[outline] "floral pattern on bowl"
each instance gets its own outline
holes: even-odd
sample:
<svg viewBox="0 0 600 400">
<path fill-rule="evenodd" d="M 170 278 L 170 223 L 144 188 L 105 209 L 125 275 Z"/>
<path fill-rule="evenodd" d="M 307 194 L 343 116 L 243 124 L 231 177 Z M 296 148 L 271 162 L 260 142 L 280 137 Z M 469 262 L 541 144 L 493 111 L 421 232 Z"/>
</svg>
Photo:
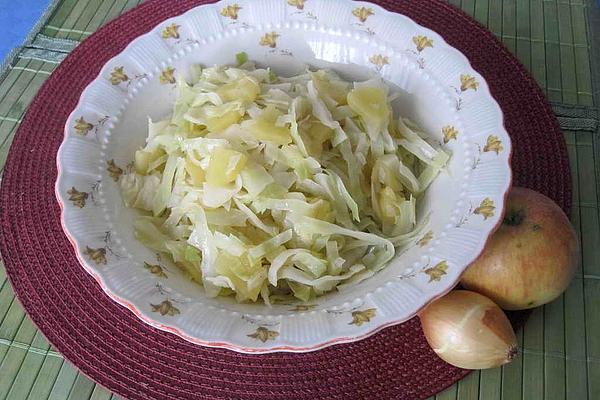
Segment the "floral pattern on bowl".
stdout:
<svg viewBox="0 0 600 400">
<path fill-rule="evenodd" d="M 153 30 L 133 41 L 124 51 L 106 64 L 99 76 L 86 88 L 65 127 L 65 136 L 58 155 L 59 175 L 55 190 L 62 209 L 63 226 L 83 267 L 99 282 L 108 295 L 151 325 L 174 333 L 194 343 L 252 353 L 279 351 L 303 352 L 364 338 L 387 326 L 407 320 L 429 302 L 451 289 L 466 266 L 478 255 L 499 222 L 510 181 L 510 139 L 502 124 L 502 113 L 484 81 L 461 53 L 447 45 L 443 38 L 402 15 L 393 14 L 376 5 L 346 0 L 239 0 L 201 6 L 162 22 Z M 424 197 L 419 214 L 427 226 L 415 240 L 398 249 L 398 256 L 389 266 L 348 292 L 333 293 L 307 303 L 277 304 L 270 308 L 259 304 L 237 304 L 229 299 L 207 299 L 201 287 L 189 279 L 175 266 L 144 248 L 133 236 L 132 222 L 136 212 L 124 208 L 117 185 L 124 171 L 129 168 L 134 149 L 145 139 L 147 117 L 158 118 L 168 114 L 176 83 L 194 63 L 233 64 L 237 52 L 246 51 L 250 58 L 285 73 L 299 70 L 304 62 L 320 66 L 329 66 L 351 75 L 379 74 L 402 90 L 398 103 L 404 115 L 416 121 L 453 155 L 447 172 L 438 177 Z"/>
</svg>

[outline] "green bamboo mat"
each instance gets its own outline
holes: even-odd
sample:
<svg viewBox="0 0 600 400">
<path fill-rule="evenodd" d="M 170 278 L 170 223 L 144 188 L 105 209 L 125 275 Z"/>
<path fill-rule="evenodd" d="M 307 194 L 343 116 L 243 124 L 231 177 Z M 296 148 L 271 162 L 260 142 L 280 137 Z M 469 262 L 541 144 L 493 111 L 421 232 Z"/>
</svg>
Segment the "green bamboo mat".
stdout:
<svg viewBox="0 0 600 400">
<path fill-rule="evenodd" d="M 600 83 L 593 74 L 593 43 L 600 47 L 600 37 L 591 32 L 598 25 L 588 25 L 586 16 L 593 14 L 593 0 L 452 0 L 452 2 L 490 28 L 529 69 L 554 105 L 564 130 L 571 162 L 573 185 L 573 203 L 572 220 L 581 236 L 581 263 L 576 277 L 566 293 L 553 303 L 534 311 L 524 328 L 517 334 L 523 351 L 516 360 L 502 368 L 476 372 L 431 399 L 445 400 L 544 399 L 600 399 L 600 265 L 600 229 L 598 196 L 600 192 L 600 140 L 593 82 Z M 71 48 L 105 23 L 144 0 L 58 0 L 39 27 L 39 31 L 0 75 L 0 166 L 4 165 L 9 146 L 28 105 L 44 81 Z M 16 299 L 2 267 L 0 271 L 0 400 L 41 399 L 110 399 L 116 397 L 81 374 L 52 349 L 41 333 L 34 326 Z"/>
</svg>

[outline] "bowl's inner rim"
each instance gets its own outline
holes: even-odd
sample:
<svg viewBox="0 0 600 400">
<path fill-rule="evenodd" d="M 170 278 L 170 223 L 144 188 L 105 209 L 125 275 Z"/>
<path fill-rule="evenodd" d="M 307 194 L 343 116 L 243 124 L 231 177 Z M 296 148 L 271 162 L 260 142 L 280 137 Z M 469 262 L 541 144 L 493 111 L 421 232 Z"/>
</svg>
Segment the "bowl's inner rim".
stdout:
<svg viewBox="0 0 600 400">
<path fill-rule="evenodd" d="M 126 109 L 130 102 L 141 87 L 147 83 L 148 82 L 143 80 L 137 83 L 138 87 L 135 93 L 129 93 L 128 98 L 126 102 L 126 104 L 115 118 L 117 120 Z M 108 67 L 113 61 L 127 52 L 127 49 L 120 54 L 116 57 L 108 62 L 107 63 L 100 74 L 90 85 L 86 90 L 100 79 L 102 79 L 102 76 L 107 72 L 105 71 Z M 173 56 L 173 60 L 171 61 L 174 61 L 185 55 L 187 55 L 189 51 L 191 51 L 199 46 L 199 44 L 195 45 L 185 49 L 187 51 L 183 54 L 179 53 L 174 54 Z M 391 49 L 386 49 L 390 53 L 394 53 L 394 57 L 404 57 L 404 55 Z M 74 117 L 74 113 L 80 108 L 81 104 L 78 104 L 73 113 L 69 119 L 70 121 Z M 120 291 L 107 287 L 106 286 L 105 290 L 109 290 L 115 294 L 119 292 Z M 60 178 L 64 178 L 64 174 L 67 172 L 64 168 L 61 172 Z M 277 316 L 281 315 L 282 316 L 288 316 L 294 313 L 291 313 L 288 312 L 284 314 L 278 314 Z M 160 67 L 157 67 L 153 72 L 154 76 L 159 71 Z M 463 136 L 463 140 L 468 140 L 468 136 Z M 153 33 L 157 28 L 158 30 L 158 25 L 154 30 L 147 34 L 149 34 Z M 242 28 L 241 31 L 245 31 L 249 29 L 247 28 Z M 142 36 L 138 38 L 137 37 L 136 41 L 141 39 L 144 37 Z M 349 303 L 345 303 L 340 307 L 342 307 L 348 304 Z M 369 292 L 364 295 L 367 296 L 372 292 Z M 307 25 L 305 24 L 301 24 L 299 25 L 302 29 L 302 25 Z M 152 75 L 152 73 L 149 73 L 149 79 Z M 271 26 L 271 24 L 266 24 L 266 26 Z M 257 316 L 261 316 L 261 314 L 256 314 Z M 319 298 L 321 298 L 322 299 L 326 297 L 325 296 Z M 431 78 L 435 79 L 436 78 L 432 76 Z M 65 199 L 61 199 L 65 202 L 66 203 Z M 66 136 L 65 138 L 65 142 L 67 140 Z M 131 46 L 135 41 L 130 44 Z M 233 32 L 229 32 L 230 35 Z M 82 94 L 82 100 L 84 96 Z M 66 226 L 65 229 L 69 229 Z M 335 305 L 334 307 L 330 307 L 335 309 Z M 77 252 L 81 253 L 79 250 Z M 211 306 L 207 304 L 207 306 L 209 306 L 210 307 Z M 227 310 L 230 311 L 234 311 L 232 310 Z M 318 24 L 314 24 L 312 25 L 316 25 Z M 61 194 L 61 196 L 65 196 L 63 195 Z M 218 40 L 218 37 L 217 39 L 214 40 Z M 169 21 L 168 19 L 167 22 Z M 114 123 L 113 126 L 114 128 Z M 110 130 L 109 128 L 108 131 Z M 332 295 L 331 293 L 330 296 Z"/>
</svg>

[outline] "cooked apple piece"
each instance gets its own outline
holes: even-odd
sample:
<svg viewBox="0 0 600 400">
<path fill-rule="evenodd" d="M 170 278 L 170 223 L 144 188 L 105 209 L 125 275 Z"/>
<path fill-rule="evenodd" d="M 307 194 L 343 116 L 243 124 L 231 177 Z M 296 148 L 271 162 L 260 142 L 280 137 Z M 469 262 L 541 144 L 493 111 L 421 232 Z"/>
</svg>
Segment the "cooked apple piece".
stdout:
<svg viewBox="0 0 600 400">
<path fill-rule="evenodd" d="M 206 172 L 206 179 L 207 183 L 213 186 L 222 186 L 234 181 L 246 164 L 247 158 L 244 154 L 233 150 L 220 147 L 215 149 L 211 156 L 208 168 Z"/>
<path fill-rule="evenodd" d="M 280 127 L 275 125 L 278 118 L 283 114 L 272 105 L 268 105 L 262 112 L 259 117 L 248 126 L 249 131 L 258 139 L 262 141 L 267 141 L 275 143 L 279 145 L 285 145 L 292 142 L 292 138 L 290 132 L 290 128 L 286 126 Z"/>
<path fill-rule="evenodd" d="M 387 101 L 386 95 L 383 89 L 374 87 L 360 87 L 352 90 L 348 95 L 348 105 L 361 117 L 368 127 L 371 127 L 377 129 L 385 124 L 385 123 L 389 118 L 390 110 Z"/>
<path fill-rule="evenodd" d="M 223 101 L 226 102 L 238 100 L 247 103 L 254 101 L 260 93 L 260 87 L 259 83 L 254 77 L 247 76 L 226 84 L 220 87 L 217 92 Z"/>
</svg>

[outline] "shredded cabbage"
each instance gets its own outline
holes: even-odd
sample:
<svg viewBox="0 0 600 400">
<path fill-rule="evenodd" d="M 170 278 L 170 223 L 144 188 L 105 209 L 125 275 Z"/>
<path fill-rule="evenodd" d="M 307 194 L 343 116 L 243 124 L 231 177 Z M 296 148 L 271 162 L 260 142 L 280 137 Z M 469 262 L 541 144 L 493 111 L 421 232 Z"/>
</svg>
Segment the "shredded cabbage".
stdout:
<svg viewBox="0 0 600 400">
<path fill-rule="evenodd" d="M 237 67 L 192 68 L 190 81 L 178 80 L 178 94 L 171 116 L 161 121 L 149 121 L 147 144 L 134 155 L 134 168 L 129 168 L 120 181 L 124 203 L 142 213 L 134 225 L 137 239 L 152 250 L 168 256 L 192 280 L 202 284 L 209 296 L 234 295 L 239 302 L 262 300 L 267 304 L 292 297 L 305 301 L 337 288 L 346 289 L 380 271 L 395 255 L 395 247 L 407 245 L 424 227 L 417 225 L 416 206 L 422 194 L 448 162 L 449 155 L 407 119 L 396 117 L 390 103 L 395 95 L 380 78 L 351 84 L 330 71 L 307 72 L 293 77 L 278 77 L 271 70 L 258 68 L 241 53 L 237 58 Z"/>
</svg>

